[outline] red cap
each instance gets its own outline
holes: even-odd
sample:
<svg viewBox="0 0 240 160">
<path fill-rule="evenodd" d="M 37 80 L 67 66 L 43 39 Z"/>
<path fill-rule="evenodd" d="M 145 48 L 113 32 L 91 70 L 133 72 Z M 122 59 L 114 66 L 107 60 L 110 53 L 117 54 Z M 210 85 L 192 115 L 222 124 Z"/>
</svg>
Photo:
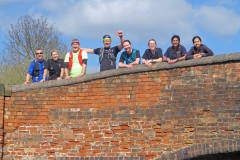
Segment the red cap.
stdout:
<svg viewBox="0 0 240 160">
<path fill-rule="evenodd" d="M 78 39 L 73 39 L 71 44 L 76 43 L 80 44 Z"/>
</svg>

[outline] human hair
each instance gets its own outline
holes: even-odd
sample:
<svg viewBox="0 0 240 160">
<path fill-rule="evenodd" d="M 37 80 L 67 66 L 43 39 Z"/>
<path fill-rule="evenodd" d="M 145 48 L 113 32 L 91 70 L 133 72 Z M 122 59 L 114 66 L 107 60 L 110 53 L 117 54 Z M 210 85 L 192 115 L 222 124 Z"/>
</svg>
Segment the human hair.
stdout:
<svg viewBox="0 0 240 160">
<path fill-rule="evenodd" d="M 37 48 L 36 50 L 43 50 L 41 48 Z"/>
<path fill-rule="evenodd" d="M 124 40 L 122 44 L 125 44 L 123 43 L 128 42 L 131 46 L 131 44 L 130 40 Z"/>
<path fill-rule="evenodd" d="M 171 43 L 175 37 L 176 38 L 177 38 L 180 43 L 180 37 L 177 35 L 173 35 L 171 39 Z"/>
<path fill-rule="evenodd" d="M 194 42 L 194 41 L 197 37 L 200 41 L 201 42 L 202 42 L 201 38 L 198 36 L 194 36 L 192 40 L 193 44 Z"/>
<path fill-rule="evenodd" d="M 52 50 L 51 51 L 51 55 L 52 57 L 52 53 L 55 52 L 58 54 L 59 54 L 58 50 L 54 49 Z"/>
<path fill-rule="evenodd" d="M 150 41 L 154 41 L 156 45 L 157 43 L 155 39 L 150 39 L 148 42 L 148 46 L 150 42 Z"/>
</svg>

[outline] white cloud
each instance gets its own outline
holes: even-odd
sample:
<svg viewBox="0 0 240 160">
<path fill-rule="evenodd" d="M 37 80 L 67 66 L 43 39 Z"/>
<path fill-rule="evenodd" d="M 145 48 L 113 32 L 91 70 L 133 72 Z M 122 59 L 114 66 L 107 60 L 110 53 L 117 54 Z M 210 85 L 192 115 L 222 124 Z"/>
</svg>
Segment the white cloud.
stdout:
<svg viewBox="0 0 240 160">
<path fill-rule="evenodd" d="M 42 6 L 50 12 L 50 20 L 56 23 L 58 28 L 65 34 L 71 36 L 77 36 L 86 37 L 94 39 L 101 39 L 103 34 L 110 34 L 114 39 L 114 32 L 120 29 L 124 31 L 125 38 L 137 41 L 147 41 L 149 39 L 153 38 L 157 39 L 158 43 L 163 44 L 170 43 L 170 39 L 173 34 L 177 34 L 181 36 L 181 41 L 185 43 L 191 43 L 190 39 L 195 35 L 201 34 L 201 29 L 209 30 L 211 32 L 219 36 L 228 36 L 237 33 L 240 29 L 240 16 L 236 13 L 227 8 L 219 7 L 203 6 L 196 8 L 185 0 L 173 0 L 169 1 L 161 0 L 147 0 L 149 1 L 141 0 L 95 0 L 67 1 L 63 0 L 57 1 L 49 1 L 47 0 L 42 2 Z"/>
<path fill-rule="evenodd" d="M 211 5 L 206 5 L 208 4 L 194 6 L 193 2 L 189 3 L 189 1 L 183 0 L 172 0 L 170 1 L 162 0 L 92 0 L 43 0 L 33 6 L 29 7 L 29 9 L 24 15 L 28 13 L 35 16 L 38 15 L 47 14 L 49 22 L 54 24 L 64 35 L 71 37 L 81 37 L 91 39 L 101 39 L 104 34 L 110 34 L 114 40 L 118 40 L 117 36 L 113 34 L 118 30 L 123 30 L 125 39 L 129 39 L 133 41 L 147 44 L 148 39 L 155 38 L 160 45 L 170 44 L 170 39 L 174 33 L 181 36 L 181 42 L 184 44 L 191 44 L 191 38 L 196 35 L 204 36 L 201 31 L 206 30 L 220 37 L 225 37 L 233 35 L 239 32 L 240 28 L 240 14 L 235 12 L 229 6 L 234 6 L 235 3 L 240 3 L 238 1 L 228 0 L 229 3 L 228 7 L 223 7 L 226 1 L 220 0 L 219 2 L 214 0 L 210 1 Z M 4 16 L 4 22 L 0 23 L 2 29 L 16 18 Z M 0 4 L 16 1 L 17 4 L 17 0 L 0 0 Z M 212 5 L 214 1 L 217 5 Z"/>
<path fill-rule="evenodd" d="M 196 23 L 202 27 L 203 28 L 211 32 L 217 34 L 215 35 L 226 36 L 236 34 L 240 29 L 240 16 L 235 13 L 234 11 L 227 9 L 223 7 L 212 7 L 204 6 L 200 8 L 196 14 Z"/>
<path fill-rule="evenodd" d="M 58 8 L 63 8 L 62 1 L 60 1 L 60 6 L 54 9 L 51 7 L 52 13 L 57 11 L 58 16 L 53 18 L 60 30 L 64 33 L 72 36 L 77 34 L 78 35 L 90 38 L 96 38 L 101 39 L 103 34 L 109 34 L 113 36 L 114 32 L 120 29 L 124 31 L 125 38 L 130 39 L 138 40 L 154 38 L 158 40 L 161 43 L 169 43 L 170 39 L 173 34 L 181 34 L 182 39 L 188 39 L 197 31 L 188 24 L 192 22 L 190 14 L 192 10 L 191 5 L 182 0 L 162 1 L 148 0 L 150 1 L 134 0 L 129 1 L 125 0 L 116 0 L 112 1 L 106 0 L 94 0 L 90 1 L 84 0 L 77 2 L 60 12 Z M 45 1 L 42 5 L 45 6 Z"/>
</svg>

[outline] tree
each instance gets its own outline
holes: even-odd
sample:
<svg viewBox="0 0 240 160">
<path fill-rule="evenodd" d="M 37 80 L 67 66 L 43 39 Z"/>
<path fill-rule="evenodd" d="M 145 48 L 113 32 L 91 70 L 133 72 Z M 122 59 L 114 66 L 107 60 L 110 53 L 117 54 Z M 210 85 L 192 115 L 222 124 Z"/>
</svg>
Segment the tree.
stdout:
<svg viewBox="0 0 240 160">
<path fill-rule="evenodd" d="M 2 43 L 4 44 L 4 48 L 0 54 L 1 67 L 0 68 L 0 83 L 9 84 L 20 84 L 24 81 L 27 71 L 28 66 L 31 60 L 35 59 L 35 50 L 39 48 L 43 49 L 45 59 L 51 58 L 50 53 L 52 49 L 57 49 L 59 52 L 61 58 L 67 52 L 67 46 L 61 38 L 62 34 L 55 28 L 53 24 L 49 24 L 46 17 L 42 16 L 36 20 L 32 16 L 24 15 L 26 16 L 21 16 L 18 20 L 16 24 L 12 24 L 6 35 L 6 41 Z"/>
</svg>

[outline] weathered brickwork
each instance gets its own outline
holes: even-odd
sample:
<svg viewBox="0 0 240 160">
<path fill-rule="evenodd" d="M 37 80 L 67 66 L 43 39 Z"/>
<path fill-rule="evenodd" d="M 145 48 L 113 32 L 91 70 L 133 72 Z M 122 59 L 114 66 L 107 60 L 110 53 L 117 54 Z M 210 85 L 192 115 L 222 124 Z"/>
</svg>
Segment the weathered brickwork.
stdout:
<svg viewBox="0 0 240 160">
<path fill-rule="evenodd" d="M 12 92 L 11 97 L 5 97 L 4 130 L 4 140 L 3 159 L 10 159 L 90 159 L 179 159 L 189 158 L 208 153 L 207 147 L 213 153 L 224 152 L 222 146 L 227 145 L 226 151 L 240 151 L 240 145 L 240 68 L 240 64 L 236 62 L 168 69 L 121 75 L 69 85 L 48 88 L 30 89 L 24 91 Z M 44 82 L 43 85 L 51 82 Z"/>
<path fill-rule="evenodd" d="M 4 95 L 0 95 L 0 157 L 2 157 L 3 143 L 3 118 L 4 104 Z"/>
<path fill-rule="evenodd" d="M 4 113 L 4 102 L 5 104 L 4 99 L 4 92 L 5 88 L 4 85 L 0 84 L 0 159 L 1 159 L 3 155 L 2 150 L 3 152 L 3 138 L 4 140 L 3 133 L 4 133 L 3 130 L 4 126 L 3 128 L 4 117 L 3 119 Z"/>
</svg>

